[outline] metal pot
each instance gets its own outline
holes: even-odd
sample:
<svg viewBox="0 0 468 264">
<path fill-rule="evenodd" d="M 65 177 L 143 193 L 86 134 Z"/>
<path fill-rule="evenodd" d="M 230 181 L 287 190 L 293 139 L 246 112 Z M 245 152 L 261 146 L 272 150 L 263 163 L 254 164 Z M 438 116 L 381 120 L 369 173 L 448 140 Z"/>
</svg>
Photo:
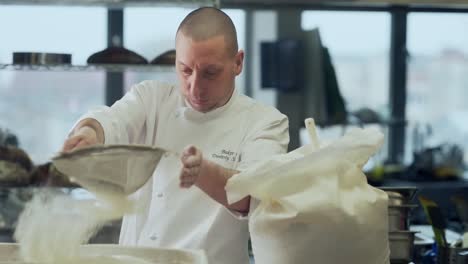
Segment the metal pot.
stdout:
<svg viewBox="0 0 468 264">
<path fill-rule="evenodd" d="M 417 207 L 417 205 L 390 205 L 388 208 L 388 217 L 389 231 L 405 231 L 409 229 L 409 216 L 410 212 L 412 209 Z"/>
<path fill-rule="evenodd" d="M 415 195 L 417 191 L 417 187 L 380 187 L 380 189 L 384 191 L 388 194 L 389 198 L 389 205 L 397 205 L 410 204 Z"/>
<path fill-rule="evenodd" d="M 412 260 L 413 254 L 415 231 L 389 231 L 390 254 L 390 259 L 393 261 L 408 261 Z"/>
<path fill-rule="evenodd" d="M 387 194 L 389 199 L 388 200 L 388 205 L 391 206 L 397 206 L 402 205 L 408 202 L 406 200 L 405 198 L 401 193 L 393 191 L 388 191 L 386 192 Z"/>
<path fill-rule="evenodd" d="M 54 65 L 67 64 L 71 64 L 71 60 L 72 54 L 50 53 L 28 52 L 13 52 L 13 64 L 17 64 L 40 65 Z"/>
<path fill-rule="evenodd" d="M 465 248 L 443 247 L 438 249 L 437 264 L 461 264 L 468 263 L 468 248 Z"/>
</svg>

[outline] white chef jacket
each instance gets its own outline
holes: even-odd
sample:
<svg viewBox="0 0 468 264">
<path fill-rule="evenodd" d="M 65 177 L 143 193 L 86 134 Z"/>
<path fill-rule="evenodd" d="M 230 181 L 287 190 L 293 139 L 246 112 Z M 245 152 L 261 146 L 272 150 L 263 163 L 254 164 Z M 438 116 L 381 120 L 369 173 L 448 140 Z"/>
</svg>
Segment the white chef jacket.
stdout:
<svg viewBox="0 0 468 264">
<path fill-rule="evenodd" d="M 142 144 L 160 147 L 180 153 L 187 145 L 192 144 L 201 149 L 204 157 L 224 167 L 241 171 L 253 163 L 272 155 L 286 152 L 289 139 L 287 117 L 272 107 L 261 105 L 248 97 L 234 92 L 227 104 L 207 113 L 201 113 L 191 108 L 184 99 L 178 87 L 153 81 L 146 81 L 136 85 L 120 100 L 111 107 L 103 107 L 87 113 L 83 118 L 94 118 L 103 126 L 105 137 L 105 144 Z M 185 190 L 179 187 L 179 177 L 181 163 L 178 157 L 169 155 L 162 158 L 150 181 L 133 195 L 143 209 L 143 214 L 124 216 L 119 243 L 125 245 L 205 250 L 210 264 L 249 264 L 247 247 L 248 235 L 248 225 L 246 219 L 222 206 L 195 186 Z"/>
</svg>

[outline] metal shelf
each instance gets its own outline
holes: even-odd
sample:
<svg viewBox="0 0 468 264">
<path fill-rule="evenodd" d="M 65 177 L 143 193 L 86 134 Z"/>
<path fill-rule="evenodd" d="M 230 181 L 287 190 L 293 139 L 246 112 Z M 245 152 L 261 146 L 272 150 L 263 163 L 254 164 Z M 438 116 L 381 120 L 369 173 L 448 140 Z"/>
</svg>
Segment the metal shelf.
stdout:
<svg viewBox="0 0 468 264">
<path fill-rule="evenodd" d="M 0 5 L 42 5 L 73 6 L 98 6 L 118 8 L 130 6 L 172 6 L 170 7 L 178 6 L 182 7 L 213 6 L 219 4 L 219 0 L 0 0 Z"/>
<path fill-rule="evenodd" d="M 447 7 L 464 9 L 468 7 L 468 2 L 465 0 L 329 0 L 331 1 L 323 0 L 256 0 L 0 0 L 0 5 L 34 5 L 91 6 L 99 6 L 115 8 L 119 8 L 131 6 L 173 6 L 187 7 L 210 6 L 233 7 L 272 8 L 292 6 L 298 6 L 303 7 L 312 6 L 334 6 L 339 7 L 343 6 L 366 7 L 380 8 L 392 5 L 401 5 L 425 7 Z"/>
<path fill-rule="evenodd" d="M 41 65 L 19 64 L 0 64 L 0 70 L 23 71 L 52 71 L 61 72 L 59 71 L 68 72 L 93 72 L 97 71 L 110 72 L 149 72 L 166 73 L 174 72 L 175 67 L 168 65 L 143 65 L 121 64 L 107 64 L 79 65 Z"/>
<path fill-rule="evenodd" d="M 284 7 L 317 10 L 337 10 L 335 11 L 345 10 L 350 11 L 354 10 L 359 11 L 389 11 L 392 7 L 399 6 L 403 6 L 409 8 L 413 11 L 432 12 L 430 11 L 455 12 L 467 12 L 468 6 L 468 2 L 465 0 L 403 0 L 332 0 L 328 1 L 324 0 L 250 0 L 220 0 L 221 7 L 228 8 L 241 8 L 264 9 L 274 9 Z"/>
</svg>

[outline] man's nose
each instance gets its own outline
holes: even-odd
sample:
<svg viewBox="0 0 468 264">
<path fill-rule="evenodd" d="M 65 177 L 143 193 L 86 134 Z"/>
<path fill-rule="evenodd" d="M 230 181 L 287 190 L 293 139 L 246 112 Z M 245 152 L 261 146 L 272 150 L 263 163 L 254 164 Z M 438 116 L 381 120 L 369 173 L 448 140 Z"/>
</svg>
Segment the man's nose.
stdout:
<svg viewBox="0 0 468 264">
<path fill-rule="evenodd" d="M 200 76 L 196 73 L 194 74 L 193 74 L 191 82 L 191 92 L 194 97 L 199 98 L 201 97 L 203 92 L 202 89 L 202 80 Z"/>
</svg>

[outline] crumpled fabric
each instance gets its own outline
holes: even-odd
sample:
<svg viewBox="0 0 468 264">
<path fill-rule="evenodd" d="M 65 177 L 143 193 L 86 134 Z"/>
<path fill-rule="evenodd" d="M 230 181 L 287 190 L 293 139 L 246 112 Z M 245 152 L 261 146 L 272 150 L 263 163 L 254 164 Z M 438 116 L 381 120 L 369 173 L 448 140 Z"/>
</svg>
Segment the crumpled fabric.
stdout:
<svg viewBox="0 0 468 264">
<path fill-rule="evenodd" d="M 230 178 L 226 186 L 228 202 L 232 204 L 249 195 L 260 201 L 258 207 L 250 214 L 249 225 L 253 252 L 256 263 L 263 264 L 312 264 L 340 264 L 344 263 L 367 264 L 389 263 L 388 220 L 388 197 L 385 192 L 369 185 L 362 169 L 368 160 L 383 145 L 383 135 L 378 129 L 356 129 L 349 132 L 341 138 L 323 147 L 315 136 L 315 127 L 308 126 L 312 143 L 287 154 L 276 156 Z"/>
</svg>

